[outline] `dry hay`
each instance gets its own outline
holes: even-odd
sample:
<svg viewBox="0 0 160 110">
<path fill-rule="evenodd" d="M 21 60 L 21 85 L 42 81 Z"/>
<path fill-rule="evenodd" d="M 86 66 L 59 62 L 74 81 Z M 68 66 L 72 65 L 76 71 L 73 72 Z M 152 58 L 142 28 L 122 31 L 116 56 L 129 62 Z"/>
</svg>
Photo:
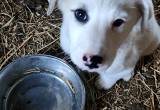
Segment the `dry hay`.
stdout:
<svg viewBox="0 0 160 110">
<path fill-rule="evenodd" d="M 30 54 L 48 54 L 57 56 L 62 58 L 68 61 L 70 61 L 68 57 L 64 55 L 64 54 L 59 47 L 59 31 L 62 19 L 60 14 L 58 10 L 55 10 L 53 15 L 49 17 L 46 16 L 47 2 L 46 0 L 1 0 L 0 3 L 0 69 L 5 66 L 16 58 L 22 56 Z M 92 88 L 92 93 L 95 93 L 95 103 L 91 102 L 87 105 L 94 105 L 96 106 L 95 110 L 160 110 L 160 49 L 157 49 L 152 55 L 142 58 L 137 65 L 135 71 L 136 75 L 128 82 L 120 81 L 111 89 L 106 91 L 96 89 L 94 83 L 97 76 L 93 74 L 92 75 L 86 74 L 85 77 L 87 79 L 86 83 Z M 160 22 L 160 0 L 154 0 L 156 16 Z M 93 97 L 92 95 L 89 97 Z"/>
</svg>

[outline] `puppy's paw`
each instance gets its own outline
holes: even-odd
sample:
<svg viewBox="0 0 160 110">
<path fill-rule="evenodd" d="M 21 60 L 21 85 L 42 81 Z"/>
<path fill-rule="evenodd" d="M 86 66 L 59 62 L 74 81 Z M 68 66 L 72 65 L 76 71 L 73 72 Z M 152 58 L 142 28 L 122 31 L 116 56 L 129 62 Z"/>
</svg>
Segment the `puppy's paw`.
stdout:
<svg viewBox="0 0 160 110">
<path fill-rule="evenodd" d="M 97 79 L 95 83 L 96 88 L 99 89 L 103 89 L 105 88 L 101 85 L 100 80 L 101 79 Z"/>
<path fill-rule="evenodd" d="M 108 79 L 103 78 L 99 78 L 96 82 L 95 84 L 98 89 L 105 89 L 106 90 L 111 88 L 116 82 L 116 81 L 111 80 L 107 78 Z"/>
<path fill-rule="evenodd" d="M 123 77 L 124 82 L 125 81 L 129 81 L 133 75 L 134 74 L 130 73 L 126 75 Z"/>
</svg>

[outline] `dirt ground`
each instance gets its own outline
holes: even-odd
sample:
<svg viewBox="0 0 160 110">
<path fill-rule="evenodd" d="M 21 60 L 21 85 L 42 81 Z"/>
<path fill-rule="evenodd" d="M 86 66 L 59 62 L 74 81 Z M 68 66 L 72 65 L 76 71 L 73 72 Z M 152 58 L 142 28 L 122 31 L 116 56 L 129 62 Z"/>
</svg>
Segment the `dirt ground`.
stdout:
<svg viewBox="0 0 160 110">
<path fill-rule="evenodd" d="M 47 54 L 56 56 L 68 61 L 71 62 L 68 56 L 65 55 L 59 46 L 59 31 L 61 24 L 62 19 L 60 12 L 56 9 L 51 16 L 47 17 L 46 14 L 47 6 L 48 4 L 46 0 L 0 0 L 0 70 L 4 67 L 9 63 L 14 60 L 18 57 L 26 55 L 35 54 Z M 88 105 L 87 110 L 91 110 L 88 106 L 94 106 L 94 110 L 160 110 L 160 47 L 151 55 L 143 58 L 139 61 L 135 70 L 135 74 L 133 78 L 129 82 L 119 81 L 112 89 L 108 90 L 99 90 L 96 88 L 94 83 L 97 77 L 97 74 L 85 74 L 86 82 L 90 87 L 93 90 L 90 92 L 96 96 L 91 95 L 90 97 L 94 98 L 95 101 L 92 100 L 88 101 Z M 155 13 L 158 21 L 160 22 L 160 0 L 154 0 L 155 9 Z"/>
</svg>

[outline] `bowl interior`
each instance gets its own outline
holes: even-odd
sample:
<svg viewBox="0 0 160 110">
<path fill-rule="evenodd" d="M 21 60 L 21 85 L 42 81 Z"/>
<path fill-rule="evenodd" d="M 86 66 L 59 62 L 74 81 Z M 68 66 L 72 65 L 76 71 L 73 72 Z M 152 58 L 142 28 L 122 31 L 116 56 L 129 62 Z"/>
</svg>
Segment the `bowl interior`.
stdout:
<svg viewBox="0 0 160 110">
<path fill-rule="evenodd" d="M 41 74 L 32 74 L 25 77 L 19 81 L 13 86 L 8 94 L 6 105 L 6 110 L 71 110 L 77 106 L 73 107 L 73 105 L 77 105 L 75 103 L 75 99 L 71 92 L 69 87 L 68 87 L 64 81 L 57 77 L 53 75 L 44 73 L 39 73 Z"/>
</svg>

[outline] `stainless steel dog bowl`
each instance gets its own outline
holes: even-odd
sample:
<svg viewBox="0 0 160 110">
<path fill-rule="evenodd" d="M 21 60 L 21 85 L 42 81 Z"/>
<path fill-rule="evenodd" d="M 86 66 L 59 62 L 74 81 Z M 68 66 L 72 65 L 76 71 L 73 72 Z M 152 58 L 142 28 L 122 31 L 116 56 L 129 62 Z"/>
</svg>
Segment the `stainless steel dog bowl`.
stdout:
<svg viewBox="0 0 160 110">
<path fill-rule="evenodd" d="M 47 56 L 38 55 L 34 56 L 26 56 L 18 59 L 9 65 L 1 71 L 0 76 L 0 110 L 84 110 L 86 96 L 85 94 L 85 90 L 84 86 L 76 72 L 67 64 L 63 61 L 57 58 L 51 56 Z"/>
</svg>

